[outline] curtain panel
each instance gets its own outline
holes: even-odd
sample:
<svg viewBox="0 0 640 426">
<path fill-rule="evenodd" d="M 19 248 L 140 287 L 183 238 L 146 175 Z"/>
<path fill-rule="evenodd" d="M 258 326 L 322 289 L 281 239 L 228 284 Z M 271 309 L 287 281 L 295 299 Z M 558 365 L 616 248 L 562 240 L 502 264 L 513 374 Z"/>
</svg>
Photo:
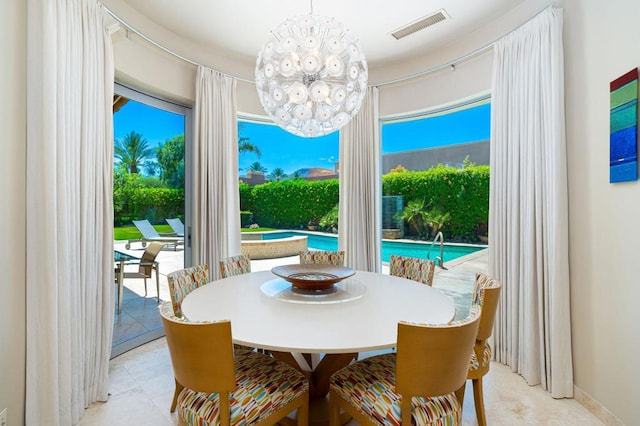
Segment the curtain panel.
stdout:
<svg viewBox="0 0 640 426">
<path fill-rule="evenodd" d="M 345 251 L 345 263 L 358 270 L 381 272 L 381 193 L 380 152 L 379 92 L 377 87 L 368 87 L 360 112 L 340 131 L 339 204 L 339 248 Z"/>
<path fill-rule="evenodd" d="M 107 381 L 113 324 L 113 215 L 112 192 L 113 142 L 112 117 L 113 79 L 113 58 L 109 30 L 105 28 L 105 15 L 96 2 L 89 0 L 29 0 L 28 5 L 27 171 L 27 269 L 26 291 L 27 300 L 26 421 L 28 425 L 68 425 L 77 423 L 89 403 L 107 400 Z"/>
<path fill-rule="evenodd" d="M 521 27 L 497 42 L 494 49 L 491 132 L 491 156 L 489 273 L 504 283 L 496 316 L 494 334 L 495 358 L 522 375 L 530 385 L 540 384 L 556 398 L 573 396 L 568 249 L 568 201 L 564 106 L 562 26 L 562 11 L 550 7 Z"/>
<path fill-rule="evenodd" d="M 194 114 L 193 185 L 193 236 L 192 258 L 194 264 L 209 264 L 211 279 L 220 279 L 219 261 L 226 257 L 241 254 L 238 161 L 236 79 L 200 65 L 197 70 L 196 83 L 196 100 Z"/>
</svg>

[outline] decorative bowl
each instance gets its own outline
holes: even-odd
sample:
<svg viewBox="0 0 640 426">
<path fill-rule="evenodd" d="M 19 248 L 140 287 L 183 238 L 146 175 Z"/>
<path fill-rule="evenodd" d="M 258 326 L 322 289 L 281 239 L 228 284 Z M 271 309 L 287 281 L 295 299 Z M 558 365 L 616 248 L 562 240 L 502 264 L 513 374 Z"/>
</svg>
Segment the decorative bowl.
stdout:
<svg viewBox="0 0 640 426">
<path fill-rule="evenodd" d="M 333 265 L 313 264 L 293 264 L 291 265 L 283 265 L 272 268 L 271 272 L 289 282 L 295 287 L 310 290 L 321 290 L 331 288 L 334 284 L 354 275 L 356 271 L 351 268 Z"/>
</svg>

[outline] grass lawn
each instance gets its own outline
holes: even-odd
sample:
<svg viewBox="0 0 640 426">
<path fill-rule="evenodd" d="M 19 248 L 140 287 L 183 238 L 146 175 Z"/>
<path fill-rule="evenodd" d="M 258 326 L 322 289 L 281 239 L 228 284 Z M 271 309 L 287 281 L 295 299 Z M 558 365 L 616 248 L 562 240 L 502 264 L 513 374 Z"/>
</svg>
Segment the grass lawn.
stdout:
<svg viewBox="0 0 640 426">
<path fill-rule="evenodd" d="M 135 226 L 125 226 L 123 227 L 114 228 L 114 240 L 130 240 L 141 239 L 142 235 Z M 173 232 L 171 227 L 167 224 L 162 224 L 158 225 L 153 225 L 156 230 L 160 233 L 169 233 Z M 244 232 L 260 232 L 276 230 L 275 228 L 270 228 L 263 227 L 259 228 L 242 228 L 241 231 Z"/>
<path fill-rule="evenodd" d="M 114 240 L 128 240 L 141 239 L 142 235 L 135 226 L 125 226 L 123 227 L 114 228 Z M 156 230 L 160 233 L 169 233 L 173 232 L 172 228 L 167 224 L 163 224 L 159 225 L 153 225 Z"/>
</svg>

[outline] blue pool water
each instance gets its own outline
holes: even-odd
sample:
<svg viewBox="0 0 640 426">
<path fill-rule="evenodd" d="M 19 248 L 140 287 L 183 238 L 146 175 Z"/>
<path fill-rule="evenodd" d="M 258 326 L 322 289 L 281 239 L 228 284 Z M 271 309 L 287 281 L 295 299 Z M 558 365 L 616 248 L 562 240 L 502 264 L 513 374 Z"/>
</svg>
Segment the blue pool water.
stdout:
<svg viewBox="0 0 640 426">
<path fill-rule="evenodd" d="M 434 259 L 441 254 L 439 244 L 432 246 L 431 243 L 405 242 L 382 240 L 382 262 L 388 262 L 391 254 L 420 258 L 425 258 Z M 337 236 L 311 234 L 298 232 L 267 232 L 262 235 L 263 240 L 283 238 L 294 236 L 308 236 L 308 247 L 320 250 L 338 250 L 338 241 Z M 480 246 L 466 246 L 452 245 L 444 244 L 443 262 L 447 262 L 462 256 L 475 252 L 484 248 Z"/>
</svg>

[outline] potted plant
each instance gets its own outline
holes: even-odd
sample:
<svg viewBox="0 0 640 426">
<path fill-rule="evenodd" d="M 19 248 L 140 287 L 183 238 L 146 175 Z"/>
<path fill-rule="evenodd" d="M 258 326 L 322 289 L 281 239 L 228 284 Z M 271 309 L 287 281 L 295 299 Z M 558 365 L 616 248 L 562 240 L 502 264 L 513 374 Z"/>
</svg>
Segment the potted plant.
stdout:
<svg viewBox="0 0 640 426">
<path fill-rule="evenodd" d="M 339 208 L 337 204 L 320 219 L 319 224 L 322 228 L 333 233 L 337 233 L 338 228 L 338 224 Z"/>
<path fill-rule="evenodd" d="M 319 225 L 317 217 L 314 216 L 313 218 L 308 221 L 307 226 L 308 229 L 313 231 L 317 230 Z"/>
</svg>

